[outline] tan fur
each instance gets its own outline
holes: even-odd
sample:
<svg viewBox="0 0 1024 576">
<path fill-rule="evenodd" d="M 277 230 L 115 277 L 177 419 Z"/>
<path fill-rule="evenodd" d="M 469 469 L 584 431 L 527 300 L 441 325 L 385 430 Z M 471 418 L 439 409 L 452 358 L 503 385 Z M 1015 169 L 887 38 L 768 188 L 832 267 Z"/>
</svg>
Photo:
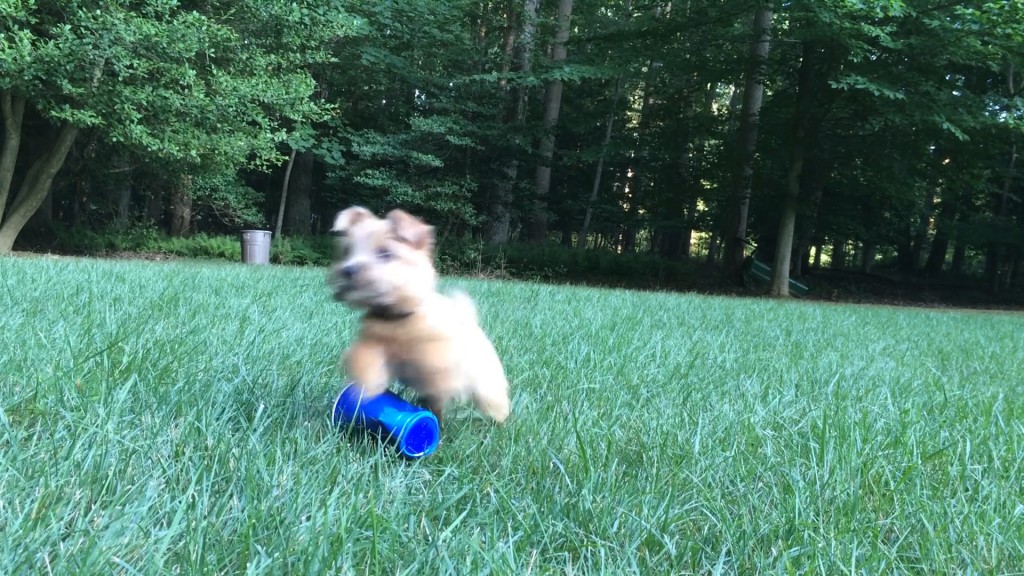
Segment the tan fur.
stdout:
<svg viewBox="0 0 1024 576">
<path fill-rule="evenodd" d="M 462 291 L 447 295 L 437 292 L 437 274 L 433 265 L 434 229 L 418 218 L 401 210 L 392 210 L 382 220 L 364 208 L 357 206 L 338 212 L 332 230 L 338 237 L 338 256 L 327 277 L 336 299 L 355 309 L 365 311 L 356 340 L 342 355 L 339 368 L 368 394 L 382 393 L 394 379 L 413 389 L 439 420 L 448 401 L 469 400 L 481 412 L 501 424 L 510 414 L 509 387 L 503 366 L 493 345 L 481 328 L 474 301 Z"/>
</svg>

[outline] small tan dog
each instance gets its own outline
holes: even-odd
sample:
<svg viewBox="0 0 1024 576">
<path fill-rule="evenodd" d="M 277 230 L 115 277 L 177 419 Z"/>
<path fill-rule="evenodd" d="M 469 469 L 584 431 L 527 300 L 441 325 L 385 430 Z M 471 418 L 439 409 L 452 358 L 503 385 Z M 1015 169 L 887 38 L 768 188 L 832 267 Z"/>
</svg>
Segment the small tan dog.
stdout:
<svg viewBox="0 0 1024 576">
<path fill-rule="evenodd" d="M 480 327 L 475 305 L 466 293 L 442 294 L 437 291 L 437 274 L 433 264 L 435 239 L 433 227 L 402 210 L 392 210 L 382 220 L 364 207 L 353 206 L 338 213 L 331 231 L 337 236 L 338 255 L 327 277 L 335 299 L 364 312 L 356 342 L 340 356 L 339 367 L 370 397 L 384 392 L 392 380 L 397 380 L 415 391 L 421 401 L 440 421 L 446 404 L 452 400 L 470 400 L 478 410 L 500 424 L 510 415 L 509 387 L 502 364 L 493 345 Z"/>
</svg>

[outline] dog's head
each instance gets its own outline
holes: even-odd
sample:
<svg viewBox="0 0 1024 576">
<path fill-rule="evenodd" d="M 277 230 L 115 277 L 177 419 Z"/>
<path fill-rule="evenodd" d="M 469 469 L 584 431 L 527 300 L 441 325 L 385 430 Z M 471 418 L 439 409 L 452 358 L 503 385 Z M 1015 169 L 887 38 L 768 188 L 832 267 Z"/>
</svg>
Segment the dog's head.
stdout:
<svg viewBox="0 0 1024 576">
<path fill-rule="evenodd" d="M 391 210 L 382 220 L 364 207 L 353 206 L 338 213 L 331 231 L 336 237 L 337 254 L 328 276 L 328 283 L 333 290 L 335 299 L 357 309 L 372 309 L 403 313 L 415 311 L 425 296 L 435 290 L 437 276 L 433 264 L 435 236 L 433 227 L 400 209 Z"/>
</svg>

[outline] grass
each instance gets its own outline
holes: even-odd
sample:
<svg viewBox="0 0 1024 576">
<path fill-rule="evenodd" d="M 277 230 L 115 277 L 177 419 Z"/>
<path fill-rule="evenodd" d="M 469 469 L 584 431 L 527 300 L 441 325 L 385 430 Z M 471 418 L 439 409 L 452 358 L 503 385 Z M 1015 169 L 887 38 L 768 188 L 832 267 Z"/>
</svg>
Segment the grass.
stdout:
<svg viewBox="0 0 1024 576">
<path fill-rule="evenodd" d="M 403 462 L 375 443 L 341 435 L 329 425 L 330 404 L 341 385 L 334 363 L 355 328 L 355 316 L 328 299 L 321 270 L 186 262 L 159 263 L 5 257 L 0 260 L 0 551 L 0 573 L 237 574 L 349 574 L 1024 573 L 1024 389 L 1024 317 L 1018 315 L 811 304 L 459 280 L 478 299 L 484 321 L 506 363 L 514 391 L 514 415 L 507 428 L 494 428 L 464 409 L 448 422 L 440 452 L 421 461 Z"/>
</svg>

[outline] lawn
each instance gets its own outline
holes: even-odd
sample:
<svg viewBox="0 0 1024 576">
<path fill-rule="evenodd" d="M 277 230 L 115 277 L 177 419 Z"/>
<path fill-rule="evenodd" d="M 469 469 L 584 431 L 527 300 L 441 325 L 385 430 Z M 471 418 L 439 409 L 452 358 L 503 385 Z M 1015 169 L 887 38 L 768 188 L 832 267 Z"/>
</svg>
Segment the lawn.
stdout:
<svg viewBox="0 0 1024 576">
<path fill-rule="evenodd" d="M 355 315 L 329 299 L 322 269 L 183 262 L 156 263 L 0 257 L 0 574 L 41 573 L 401 574 L 970 573 L 1024 573 L 1024 315 L 850 306 L 560 287 L 524 283 L 446 279 L 472 293 L 505 364 L 513 387 L 513 418 L 499 429 L 464 409 L 448 420 L 439 452 L 418 462 L 398 459 L 377 443 L 350 438 L 330 426 L 329 406 L 341 387 L 335 361 L 355 329 Z"/>
</svg>

